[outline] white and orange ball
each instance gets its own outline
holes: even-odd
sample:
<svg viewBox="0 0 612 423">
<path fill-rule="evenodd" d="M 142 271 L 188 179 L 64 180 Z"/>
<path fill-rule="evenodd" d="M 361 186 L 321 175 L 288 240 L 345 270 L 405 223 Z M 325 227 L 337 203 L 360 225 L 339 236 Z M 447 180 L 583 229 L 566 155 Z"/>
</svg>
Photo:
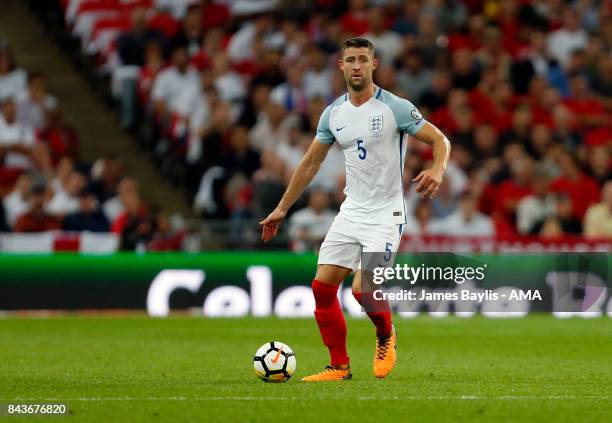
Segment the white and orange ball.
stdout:
<svg viewBox="0 0 612 423">
<path fill-rule="evenodd" d="M 257 376 L 265 382 L 280 383 L 285 382 L 294 374 L 296 367 L 296 358 L 292 349 L 287 345 L 281 342 L 273 341 L 265 344 L 260 347 L 255 354 L 254 359 L 254 369 Z"/>
</svg>

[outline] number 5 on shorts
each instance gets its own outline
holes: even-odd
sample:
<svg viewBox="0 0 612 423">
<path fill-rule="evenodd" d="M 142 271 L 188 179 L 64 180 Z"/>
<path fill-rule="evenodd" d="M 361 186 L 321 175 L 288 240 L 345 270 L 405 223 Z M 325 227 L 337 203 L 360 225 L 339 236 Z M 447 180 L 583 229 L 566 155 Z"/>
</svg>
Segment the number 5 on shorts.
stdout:
<svg viewBox="0 0 612 423">
<path fill-rule="evenodd" d="M 391 259 L 392 253 L 391 246 L 392 248 L 392 243 L 387 242 L 386 244 L 385 251 L 384 259 L 387 263 Z"/>
</svg>

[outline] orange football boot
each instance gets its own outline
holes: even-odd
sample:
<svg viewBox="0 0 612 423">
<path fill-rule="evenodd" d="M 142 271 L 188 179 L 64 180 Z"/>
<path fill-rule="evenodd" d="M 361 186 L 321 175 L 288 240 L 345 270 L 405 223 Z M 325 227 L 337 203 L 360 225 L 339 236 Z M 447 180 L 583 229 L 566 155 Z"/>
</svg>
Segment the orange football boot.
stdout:
<svg viewBox="0 0 612 423">
<path fill-rule="evenodd" d="M 336 381 L 348 380 L 352 379 L 352 374 L 349 367 L 345 369 L 328 365 L 322 372 L 305 377 L 301 379 L 304 382 L 313 382 Z"/>
<path fill-rule="evenodd" d="M 377 337 L 376 351 L 374 361 L 373 371 L 376 378 L 383 378 L 389 375 L 395 366 L 396 360 L 396 355 L 397 333 L 394 326 L 392 326 L 392 331 L 388 336 L 382 337 Z"/>
</svg>

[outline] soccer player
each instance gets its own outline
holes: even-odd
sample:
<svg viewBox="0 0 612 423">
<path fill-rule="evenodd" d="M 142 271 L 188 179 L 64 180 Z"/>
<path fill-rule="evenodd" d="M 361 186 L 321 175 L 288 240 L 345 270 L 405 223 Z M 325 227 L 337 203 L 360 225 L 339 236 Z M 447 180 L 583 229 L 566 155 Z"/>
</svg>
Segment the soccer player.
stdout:
<svg viewBox="0 0 612 423">
<path fill-rule="evenodd" d="M 331 362 L 322 372 L 301 379 L 308 382 L 352 379 L 346 345 L 347 326 L 337 295 L 338 287 L 349 274 L 356 272 L 353 282 L 353 295 L 362 304 L 360 259 L 362 253 L 397 251 L 406 217 L 402 181 L 402 174 L 406 149 L 404 135 L 408 133 L 433 147 L 434 164 L 431 168 L 423 171 L 412 180 L 418 183 L 416 190 L 422 197 L 433 197 L 439 189 L 450 153 L 450 142 L 435 126 L 426 121 L 412 103 L 374 85 L 372 75 L 378 64 L 372 42 L 363 38 L 351 38 L 343 43 L 338 64 L 344 75 L 348 92 L 337 99 L 325 109 L 320 118 L 315 138 L 296 169 L 284 194 L 276 208 L 262 221 L 262 239 L 267 242 L 276 235 L 279 226 L 290 208 L 313 179 L 332 144 L 337 141 L 344 154 L 346 166 L 346 197 L 320 249 L 316 275 L 312 285 L 315 302 L 315 317 L 324 343 L 329 350 Z M 363 307 L 375 326 L 377 339 L 374 361 L 374 376 L 384 379 L 392 370 L 396 361 L 396 332 L 392 324 L 389 304 L 371 311 Z"/>
</svg>

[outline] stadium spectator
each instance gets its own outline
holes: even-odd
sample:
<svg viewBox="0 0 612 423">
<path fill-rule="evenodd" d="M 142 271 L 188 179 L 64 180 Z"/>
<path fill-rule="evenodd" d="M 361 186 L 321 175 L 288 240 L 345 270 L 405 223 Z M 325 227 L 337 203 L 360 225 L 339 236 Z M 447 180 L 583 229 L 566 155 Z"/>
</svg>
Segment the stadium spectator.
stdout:
<svg viewBox="0 0 612 423">
<path fill-rule="evenodd" d="M 141 106 L 147 107 L 150 94 L 153 84 L 158 74 L 162 69 L 164 65 L 163 52 L 162 48 L 157 42 L 148 42 L 144 48 L 144 65 L 140 68 L 138 78 L 138 96 Z"/>
<path fill-rule="evenodd" d="M 297 252 L 312 251 L 317 252 L 335 217 L 336 212 L 329 209 L 329 195 L 326 191 L 314 188 L 310 190 L 308 202 L 308 206 L 295 212 L 291 217 L 289 221 L 289 234 L 292 244 L 292 249 Z"/>
<path fill-rule="evenodd" d="M 43 184 L 39 183 L 32 185 L 28 194 L 29 211 L 17 218 L 14 228 L 14 232 L 42 232 L 61 229 L 61 221 L 55 216 L 48 214 L 45 210 L 45 206 L 47 194 L 47 187 Z"/>
<path fill-rule="evenodd" d="M 302 54 L 304 50 L 306 40 L 303 31 L 299 28 L 298 23 L 290 19 L 286 18 L 280 20 L 276 26 L 276 31 L 272 31 L 272 34 L 264 40 L 258 39 L 254 46 L 256 52 L 260 49 L 272 49 L 282 51 L 283 56 L 282 61 L 285 63 L 291 63 L 302 59 Z M 256 65 L 257 61 L 253 61 L 250 65 Z"/>
<path fill-rule="evenodd" d="M 611 160 L 611 153 L 612 149 L 609 144 L 605 145 L 605 144 L 592 147 L 588 149 L 588 157 L 587 157 L 589 168 L 590 176 L 597 181 L 599 186 L 603 186 L 604 183 L 612 178 L 612 167 L 610 166 Z"/>
<path fill-rule="evenodd" d="M 417 48 L 411 48 L 401 55 L 401 60 L 402 66 L 401 70 L 397 75 L 397 83 L 398 89 L 402 91 L 416 103 L 420 103 L 420 99 L 432 84 L 432 71 L 424 66 L 422 52 Z"/>
<path fill-rule="evenodd" d="M 79 210 L 66 215 L 63 220 L 63 230 L 69 231 L 109 232 L 110 227 L 109 222 L 103 212 L 99 209 L 97 200 L 94 194 L 85 190 L 79 193 Z"/>
<path fill-rule="evenodd" d="M 568 65 L 570 54 L 575 50 L 585 48 L 587 44 L 587 34 L 585 30 L 580 27 L 580 16 L 578 12 L 571 7 L 566 7 L 563 11 L 563 27 L 551 32 L 548 36 L 548 52 L 554 58 L 564 67 Z"/>
<path fill-rule="evenodd" d="M 554 213 L 539 224 L 535 224 L 535 231 L 541 235 L 550 238 L 566 235 L 577 235 L 582 233 L 582 224 L 580 220 L 576 218 L 573 210 L 574 206 L 571 197 L 564 193 L 557 193 L 555 201 L 555 208 Z"/>
<path fill-rule="evenodd" d="M 401 53 L 402 45 L 402 40 L 399 34 L 385 28 L 385 18 L 382 7 L 374 7 L 368 10 L 368 26 L 369 30 L 363 36 L 371 41 L 375 45 L 376 53 L 381 64 L 390 65 L 394 63 Z"/>
<path fill-rule="evenodd" d="M 474 144 L 472 148 L 475 158 L 479 165 L 484 166 L 490 174 L 494 173 L 500 166 L 499 159 L 501 151 L 496 131 L 490 124 L 481 124 L 476 127 L 474 131 Z"/>
<path fill-rule="evenodd" d="M 506 131 L 500 135 L 500 142 L 504 145 L 511 141 L 518 141 L 525 147 L 529 145 L 532 125 L 532 115 L 530 107 L 526 104 L 522 104 L 517 106 L 513 114 L 511 127 Z"/>
<path fill-rule="evenodd" d="M 118 217 L 112 222 L 111 231 L 117 234 L 122 234 L 128 225 L 141 219 L 146 219 L 148 215 L 148 211 L 139 194 L 134 192 L 129 192 L 124 194 L 122 199 L 124 207 L 124 211 L 118 215 Z"/>
<path fill-rule="evenodd" d="M 348 0 L 348 11 L 340 17 L 340 23 L 342 31 L 349 36 L 360 36 L 369 30 L 369 26 L 367 8 L 367 0 Z"/>
<path fill-rule="evenodd" d="M 552 109 L 553 125 L 553 140 L 560 142 L 568 149 L 575 149 L 581 145 L 582 136 L 576 129 L 575 118 L 564 104 L 558 104 Z"/>
<path fill-rule="evenodd" d="M 448 179 L 443 180 L 435 197 L 431 201 L 431 205 L 432 217 L 439 220 L 447 217 L 455 212 L 458 206 L 458 198 L 451 190 L 451 185 Z"/>
<path fill-rule="evenodd" d="M 115 196 L 117 186 L 122 176 L 123 167 L 121 161 L 116 157 L 112 156 L 97 160 L 92 167 L 91 172 L 90 190 L 95 193 L 98 200 L 101 204 L 107 200 Z"/>
<path fill-rule="evenodd" d="M 581 222 L 587 209 L 599 200 L 599 190 L 596 182 L 590 177 L 584 174 L 579 168 L 575 158 L 569 153 L 564 151 L 558 155 L 557 162 L 561 170 L 561 176 L 552 181 L 550 189 L 554 192 L 559 193 L 565 193 L 570 199 L 572 204 L 574 217 Z"/>
<path fill-rule="evenodd" d="M 241 63 L 253 60 L 255 58 L 254 53 L 256 40 L 266 39 L 273 27 L 273 21 L 270 15 L 263 13 L 253 19 L 253 21 L 246 21 L 239 30 L 234 33 L 231 38 L 227 47 L 227 52 L 232 63 Z"/>
<path fill-rule="evenodd" d="M 491 218 L 479 212 L 477 206 L 477 198 L 472 194 L 468 192 L 461 197 L 458 210 L 438 223 L 436 230 L 437 233 L 445 234 L 455 236 L 491 236 L 495 235 L 495 228 Z"/>
<path fill-rule="evenodd" d="M 317 97 L 327 98 L 332 88 L 332 71 L 327 65 L 327 57 L 322 49 L 316 46 L 315 46 L 307 53 L 308 57 L 308 67 L 304 74 L 303 85 L 306 97 L 310 99 Z"/>
<path fill-rule="evenodd" d="M 577 129 L 583 131 L 604 125 L 606 122 L 606 115 L 604 106 L 597 98 L 592 95 L 589 88 L 588 81 L 584 75 L 576 74 L 569 77 L 569 84 L 570 96 L 563 101 L 565 105 L 573 115 L 575 120 Z"/>
<path fill-rule="evenodd" d="M 46 205 L 45 210 L 50 214 L 62 217 L 67 214 L 78 212 L 80 204 L 79 195 L 86 186 L 87 180 L 85 176 L 74 169 L 68 176 L 63 184 L 58 188 L 54 189 L 52 196 Z"/>
<path fill-rule="evenodd" d="M 137 195 L 139 191 L 138 188 L 138 182 L 132 178 L 128 177 L 121 179 L 117 186 L 117 194 L 113 197 L 105 201 L 102 205 L 102 209 L 109 222 L 114 222 L 125 210 L 126 197 L 133 195 Z"/>
<path fill-rule="evenodd" d="M 145 63 L 145 56 L 146 46 L 153 44 L 160 46 L 164 46 L 165 42 L 163 34 L 158 30 L 149 26 L 146 15 L 146 9 L 141 7 L 135 7 L 131 13 L 131 28 L 119 36 L 117 40 L 117 49 L 122 65 L 128 65 L 143 66 Z"/>
<path fill-rule="evenodd" d="M 467 90 L 470 90 L 477 86 L 480 79 L 480 71 L 477 62 L 475 61 L 473 53 L 468 48 L 463 48 L 454 52 L 451 57 L 453 78 L 453 83 L 454 87 Z"/>
<path fill-rule="evenodd" d="M 8 168 L 16 168 L 26 170 L 30 170 L 34 168 L 33 155 L 35 142 L 34 129 L 30 126 L 21 124 L 17 120 L 17 116 L 15 103 L 13 99 L 7 98 L 2 103 L 2 116 L 0 116 L 0 160 L 3 160 L 3 165 Z"/>
<path fill-rule="evenodd" d="M 260 154 L 249 145 L 248 132 L 248 128 L 241 126 L 237 126 L 232 131 L 229 151 L 221 155 L 220 163 L 229 175 L 233 175 L 240 173 L 249 179 L 260 166 Z"/>
<path fill-rule="evenodd" d="M 508 52 L 503 49 L 502 42 L 502 35 L 499 27 L 494 25 L 489 25 L 484 28 L 481 39 L 482 45 L 475 53 L 475 59 L 480 68 L 498 69 L 498 71 L 504 74 L 508 73 L 512 60 L 512 58 Z"/>
<path fill-rule="evenodd" d="M 530 155 L 538 160 L 541 160 L 545 158 L 546 154 L 552 143 L 552 133 L 549 127 L 543 124 L 536 124 L 531 127 L 529 142 L 527 146 L 527 150 Z"/>
<path fill-rule="evenodd" d="M 586 238 L 593 239 L 612 238 L 612 180 L 608 180 L 603 186 L 601 192 L 601 202 L 592 206 L 587 209 L 584 220 L 584 235 Z"/>
<path fill-rule="evenodd" d="M 192 141 L 195 145 L 190 145 L 189 148 L 194 150 L 198 153 L 191 152 L 190 159 L 192 160 L 189 164 L 186 183 L 191 197 L 196 190 L 204 172 L 214 166 L 218 165 L 222 153 L 226 149 L 230 139 L 232 119 L 230 106 L 226 102 L 219 101 L 212 110 L 210 121 L 200 128 Z"/>
<path fill-rule="evenodd" d="M 380 64 L 377 69 L 376 74 L 374 77 L 374 82 L 379 86 L 384 89 L 393 91 L 397 91 L 396 84 L 396 74 L 395 70 L 392 65 Z"/>
<path fill-rule="evenodd" d="M 595 61 L 593 68 L 592 85 L 593 91 L 604 104 L 609 111 L 612 105 L 612 58 L 608 53 L 607 55 L 603 51 Z"/>
<path fill-rule="evenodd" d="M 547 173 L 542 170 L 537 170 L 534 176 L 533 185 L 533 193 L 521 199 L 518 203 L 516 214 L 517 214 L 516 220 L 518 232 L 522 234 L 536 234 L 536 229 L 543 221 L 554 213 L 556 205 L 555 196 L 549 192 L 550 179 Z"/>
<path fill-rule="evenodd" d="M 429 120 L 441 129 L 446 132 L 454 135 L 457 130 L 459 120 L 461 120 L 464 116 L 463 112 L 469 107 L 467 92 L 462 89 L 452 89 L 448 96 L 448 101 L 446 105 L 438 108 L 430 116 Z"/>
<path fill-rule="evenodd" d="M 267 149 L 272 148 L 279 144 L 287 143 L 290 129 L 299 123 L 295 115 L 288 114 L 283 105 L 275 101 L 269 100 L 264 109 L 259 115 L 256 123 L 249 132 L 249 138 L 251 146 L 258 151 L 262 152 Z"/>
<path fill-rule="evenodd" d="M 158 118 L 163 119 L 168 119 L 177 108 L 177 102 L 183 93 L 199 89 L 200 78 L 195 68 L 189 64 L 188 59 L 187 51 L 185 47 L 180 45 L 174 47 L 171 53 L 171 66 L 159 72 L 154 82 L 151 92 L 151 96 Z"/>
<path fill-rule="evenodd" d="M 407 222 L 403 231 L 403 232 L 409 236 L 422 235 L 430 235 L 438 233 L 439 225 L 440 220 L 434 220 L 432 217 L 432 208 L 429 200 L 419 198 L 414 207 L 414 214 L 407 214 Z"/>
<path fill-rule="evenodd" d="M 510 66 L 511 77 L 513 86 L 517 92 L 523 94 L 527 92 L 532 78 L 536 76 L 547 80 L 554 75 L 558 75 L 558 64 L 549 55 L 547 48 L 546 39 L 547 35 L 546 32 L 538 28 L 534 28 L 529 32 L 528 39 L 528 45 L 522 51 L 516 60 Z"/>
<path fill-rule="evenodd" d="M 307 113 L 308 101 L 304 87 L 304 72 L 303 65 L 299 64 L 295 64 L 287 68 L 287 81 L 284 83 L 279 85 L 272 90 L 270 94 L 270 99 L 274 102 L 283 106 L 286 111 L 291 112 L 295 112 L 301 114 Z"/>
<path fill-rule="evenodd" d="M 512 162 L 511 167 L 512 178 L 505 180 L 498 186 L 496 194 L 496 203 L 494 207 L 494 211 L 504 218 L 510 224 L 514 224 L 516 210 L 520 201 L 526 197 L 532 195 L 533 169 L 533 161 L 529 158 L 525 157 Z"/>
<path fill-rule="evenodd" d="M 38 139 L 48 146 L 50 156 L 53 166 L 57 166 L 59 162 L 62 158 L 69 158 L 73 161 L 77 161 L 80 157 L 80 143 L 78 135 L 75 129 L 69 124 L 65 122 L 62 108 L 56 107 L 47 112 L 46 126 L 39 132 Z"/>
<path fill-rule="evenodd" d="M 507 142 L 507 144 L 503 147 L 501 167 L 496 173 L 491 175 L 491 183 L 495 185 L 499 184 L 511 178 L 512 176 L 512 165 L 518 160 L 523 159 L 528 157 L 524 144 L 517 140 L 512 139 Z"/>
<path fill-rule="evenodd" d="M 32 176 L 24 172 L 17 180 L 13 190 L 9 194 L 4 197 L 2 202 L 5 215 L 5 220 L 9 228 L 14 227 L 16 220 L 28 211 L 29 207 L 28 193 L 30 192 L 32 185 Z"/>
<path fill-rule="evenodd" d="M 393 25 L 393 30 L 403 36 L 408 34 L 411 35 L 416 35 L 418 31 L 418 22 L 421 11 L 420 9 L 421 5 L 419 2 L 409 1 L 403 1 L 401 7 L 401 13 L 397 16 Z"/>
<path fill-rule="evenodd" d="M 252 207 L 253 213 L 256 218 L 263 218 L 267 212 L 278 203 L 285 189 L 286 175 L 286 169 L 285 165 L 276 155 L 272 150 L 264 150 L 261 156 L 261 168 L 257 170 L 253 176 L 253 198 Z"/>
<path fill-rule="evenodd" d="M 151 241 L 157 229 L 157 223 L 155 217 L 147 212 L 144 213 L 132 215 L 127 218 L 121 232 L 121 250 L 145 252 L 147 243 Z"/>
<path fill-rule="evenodd" d="M 48 94 L 46 90 L 44 75 L 37 73 L 32 73 L 28 75 L 28 89 L 16 95 L 17 121 L 25 126 L 37 129 L 42 129 L 46 123 L 47 115 L 57 107 L 58 102 L 56 98 Z"/>
<path fill-rule="evenodd" d="M 164 34 L 158 29 L 152 27 L 148 22 L 146 7 L 135 7 L 131 13 L 131 28 L 120 35 L 117 39 L 117 49 L 120 65 L 113 74 L 114 84 L 118 86 L 120 103 L 121 109 L 121 126 L 125 129 L 133 129 L 136 123 L 137 115 L 137 102 L 139 95 L 142 102 L 142 80 L 151 76 L 152 68 L 150 61 L 154 51 L 162 49 L 165 45 Z M 146 72 L 143 68 L 147 65 Z M 140 75 L 144 72 L 146 76 Z"/>
<path fill-rule="evenodd" d="M 445 33 L 451 32 L 456 29 L 465 25 L 467 18 L 467 11 L 465 6 L 462 2 L 450 1 L 432 1 L 428 2 L 424 2 L 422 6 L 422 14 L 430 14 L 436 17 L 441 31 Z"/>
<path fill-rule="evenodd" d="M 53 193 L 61 191 L 66 184 L 70 176 L 75 169 L 75 163 L 71 158 L 65 157 L 59 161 L 57 165 L 52 179 L 50 180 L 49 185 L 50 188 Z"/>
<path fill-rule="evenodd" d="M 202 25 L 205 30 L 209 30 L 213 28 L 221 27 L 228 22 L 230 15 L 230 11 L 227 5 L 213 0 L 202 0 Z"/>
<path fill-rule="evenodd" d="M 6 99 L 13 98 L 26 89 L 27 83 L 27 74 L 23 69 L 16 67 L 13 54 L 10 48 L 0 39 L 0 102 L 2 102 Z"/>
<path fill-rule="evenodd" d="M 445 70 L 435 70 L 432 74 L 432 79 L 431 86 L 423 94 L 421 98 L 421 106 L 427 111 L 433 111 L 445 105 L 451 88 L 452 88 L 452 80 L 450 74 Z"/>
<path fill-rule="evenodd" d="M 220 54 L 225 54 L 224 37 L 223 31 L 219 29 L 211 29 L 204 33 L 203 37 L 202 46 L 198 52 L 191 57 L 191 63 L 200 70 L 206 70 L 210 68 L 212 63 L 212 58 Z"/>
<path fill-rule="evenodd" d="M 192 57 L 198 53 L 202 45 L 203 36 L 202 19 L 202 13 L 200 5 L 193 4 L 188 10 L 186 15 L 183 20 L 181 28 L 170 41 L 169 44 L 171 50 L 178 46 L 186 48 L 189 57 Z"/>
<path fill-rule="evenodd" d="M 211 76 L 214 81 L 214 87 L 221 100 L 231 103 L 237 103 L 243 100 L 247 94 L 245 86 L 242 77 L 235 71 L 230 68 L 230 64 L 227 55 L 223 53 L 219 53 L 213 57 L 212 62 Z"/>
</svg>

